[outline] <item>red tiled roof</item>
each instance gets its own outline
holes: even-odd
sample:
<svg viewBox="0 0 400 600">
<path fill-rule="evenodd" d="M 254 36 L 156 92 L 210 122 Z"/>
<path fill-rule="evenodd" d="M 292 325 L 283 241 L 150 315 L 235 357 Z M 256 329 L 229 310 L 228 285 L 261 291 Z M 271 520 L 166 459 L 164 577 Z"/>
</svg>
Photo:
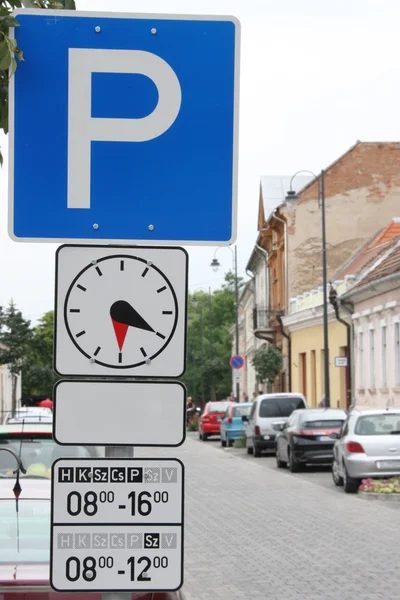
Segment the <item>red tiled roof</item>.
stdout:
<svg viewBox="0 0 400 600">
<path fill-rule="evenodd" d="M 356 288 L 362 287 L 370 283 L 380 280 L 396 273 L 400 273 L 400 245 L 398 242 L 388 256 L 368 273 L 355 287 Z"/>
<path fill-rule="evenodd" d="M 376 260 L 382 253 L 387 251 L 396 244 L 396 238 L 400 236 L 400 219 L 394 218 L 383 230 L 379 231 L 377 235 L 363 246 L 360 251 L 355 254 L 349 262 L 342 266 L 340 270 L 335 275 L 333 279 L 338 280 L 342 279 L 347 275 L 357 275 L 374 260 Z"/>
</svg>

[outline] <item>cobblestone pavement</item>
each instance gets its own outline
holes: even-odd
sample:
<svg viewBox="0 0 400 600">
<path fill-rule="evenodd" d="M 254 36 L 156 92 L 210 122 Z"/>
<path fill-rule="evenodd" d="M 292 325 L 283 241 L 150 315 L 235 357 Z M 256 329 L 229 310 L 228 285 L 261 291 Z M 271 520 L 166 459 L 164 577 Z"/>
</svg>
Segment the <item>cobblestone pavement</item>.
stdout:
<svg viewBox="0 0 400 600">
<path fill-rule="evenodd" d="M 356 496 L 337 493 L 335 489 L 315 484 L 311 480 L 293 476 L 287 472 L 265 467 L 262 461 L 241 460 L 240 454 L 221 450 L 211 443 L 200 443 L 190 434 L 185 444 L 179 449 L 135 450 L 135 456 L 166 456 L 180 458 L 186 466 L 185 583 L 184 590 L 187 600 L 392 600 L 399 599 L 400 567 L 400 512 L 379 503 L 366 501 Z"/>
</svg>

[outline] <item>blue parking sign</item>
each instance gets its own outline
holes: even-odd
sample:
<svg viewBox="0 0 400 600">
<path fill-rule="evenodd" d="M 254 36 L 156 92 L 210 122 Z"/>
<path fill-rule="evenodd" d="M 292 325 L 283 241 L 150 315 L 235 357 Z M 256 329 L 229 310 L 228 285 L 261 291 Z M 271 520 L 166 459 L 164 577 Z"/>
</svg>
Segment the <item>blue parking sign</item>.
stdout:
<svg viewBox="0 0 400 600">
<path fill-rule="evenodd" d="M 236 238 L 238 91 L 240 25 L 233 17 L 143 15 L 65 11 L 24 10 L 15 12 L 20 25 L 15 31 L 18 46 L 24 51 L 24 57 L 10 83 L 9 234 L 16 241 L 144 242 L 158 244 L 231 244 Z"/>
</svg>

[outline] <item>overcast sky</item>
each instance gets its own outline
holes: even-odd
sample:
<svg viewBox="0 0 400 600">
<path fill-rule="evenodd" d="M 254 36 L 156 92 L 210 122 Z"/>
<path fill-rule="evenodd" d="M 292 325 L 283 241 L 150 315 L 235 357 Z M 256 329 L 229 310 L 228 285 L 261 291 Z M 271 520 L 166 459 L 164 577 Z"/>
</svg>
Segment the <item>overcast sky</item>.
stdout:
<svg viewBox="0 0 400 600">
<path fill-rule="evenodd" d="M 301 169 L 319 170 L 333 161 L 358 139 L 364 141 L 400 141 L 399 109 L 400 81 L 398 38 L 400 18 L 400 2 L 396 0 L 338 0 L 334 2 L 315 0 L 77 0 L 78 10 L 109 11 L 184 14 L 230 14 L 238 17 L 242 25 L 242 37 L 239 160 L 239 234 L 238 239 L 239 271 L 242 275 L 257 235 L 256 226 L 260 176 L 291 174 Z M 34 321 L 53 306 L 54 266 L 55 245 L 15 243 L 9 240 L 6 229 L 7 201 L 7 170 L 4 166 L 0 173 L 0 305 L 7 304 L 12 296 L 25 315 Z M 219 287 L 224 273 L 215 273 L 208 267 L 215 249 L 208 247 L 190 249 L 191 265 L 190 288 Z M 39 168 L 56 168 L 58 157 L 33 157 Z M 231 266 L 230 249 L 222 248 L 217 255 L 226 272 Z M 7 139 L 0 137 L 1 146 L 7 165 Z M 31 112 L 34 119 L 34 98 Z"/>
</svg>

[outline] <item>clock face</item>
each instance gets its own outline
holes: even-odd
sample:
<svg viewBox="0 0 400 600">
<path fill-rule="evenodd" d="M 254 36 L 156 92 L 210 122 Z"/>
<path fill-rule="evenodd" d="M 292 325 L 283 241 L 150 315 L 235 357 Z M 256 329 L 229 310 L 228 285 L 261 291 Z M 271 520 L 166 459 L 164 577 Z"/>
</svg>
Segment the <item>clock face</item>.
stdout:
<svg viewBox="0 0 400 600">
<path fill-rule="evenodd" d="M 168 278 L 155 264 L 140 257 L 121 253 L 104 257 L 90 263 L 80 271 L 70 285 L 65 298 L 64 311 L 64 321 L 69 336 L 76 348 L 93 363 L 114 369 L 129 369 L 151 363 L 168 345 L 174 335 L 178 318 L 178 305 L 175 292 Z"/>
</svg>

